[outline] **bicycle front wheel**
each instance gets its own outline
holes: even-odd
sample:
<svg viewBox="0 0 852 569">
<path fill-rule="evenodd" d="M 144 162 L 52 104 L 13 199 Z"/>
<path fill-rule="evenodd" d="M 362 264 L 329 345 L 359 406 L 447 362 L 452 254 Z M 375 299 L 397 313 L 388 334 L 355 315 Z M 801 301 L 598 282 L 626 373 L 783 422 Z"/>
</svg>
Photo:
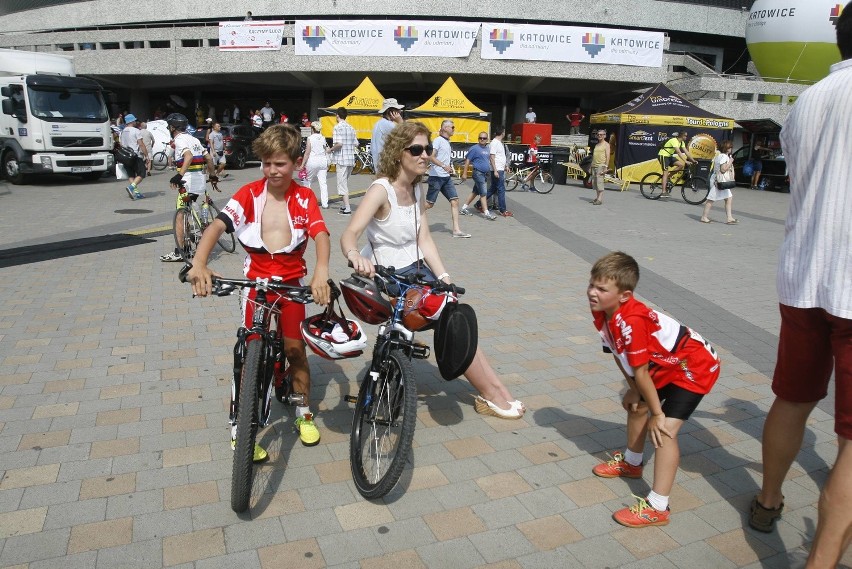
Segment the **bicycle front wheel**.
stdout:
<svg viewBox="0 0 852 569">
<path fill-rule="evenodd" d="M 258 340 L 248 342 L 240 380 L 236 422 L 237 428 L 233 459 L 231 494 L 231 507 L 235 512 L 240 513 L 248 509 L 251 495 L 253 470 L 254 449 L 258 424 L 258 389 L 261 379 L 261 365 L 263 354 L 263 342 Z"/>
<path fill-rule="evenodd" d="M 161 171 L 167 168 L 168 163 L 168 159 L 166 154 L 163 150 L 154 154 L 152 158 L 152 168 L 157 171 Z"/>
<path fill-rule="evenodd" d="M 550 193 L 553 189 L 555 185 L 554 178 L 550 172 L 541 171 L 538 176 L 539 180 L 539 184 L 536 184 L 536 189 L 538 193 L 545 194 Z"/>
<path fill-rule="evenodd" d="M 357 155 L 355 158 L 355 163 L 351 171 L 351 175 L 356 175 L 360 173 L 364 170 L 364 162 Z"/>
<path fill-rule="evenodd" d="M 224 233 L 218 238 L 217 242 L 218 246 L 228 253 L 233 253 L 236 248 L 234 234 L 232 233 Z M 208 201 L 209 213 L 210 223 L 219 215 L 220 211 L 215 205 L 212 200 Z"/>
<path fill-rule="evenodd" d="M 411 451 L 416 419 L 416 390 L 412 365 L 401 350 L 392 350 L 383 362 L 379 375 L 375 380 L 367 373 L 362 383 L 357 401 L 350 438 L 350 460 L 353 480 L 360 494 L 368 499 L 380 498 L 391 491 L 398 481 Z"/>
<path fill-rule="evenodd" d="M 683 185 L 681 189 L 682 196 L 685 202 L 694 205 L 699 205 L 706 201 L 709 191 L 709 185 L 706 179 L 698 177 L 692 179 L 691 183 Z"/>
<path fill-rule="evenodd" d="M 661 197 L 662 189 L 661 185 L 662 179 L 662 175 L 656 172 L 652 172 L 645 175 L 640 182 L 640 193 L 646 198 L 650 200 L 657 200 Z"/>
<path fill-rule="evenodd" d="M 183 207 L 176 210 L 173 222 L 173 231 L 177 249 L 184 261 L 190 261 L 194 255 L 202 230 L 190 207 Z"/>
</svg>

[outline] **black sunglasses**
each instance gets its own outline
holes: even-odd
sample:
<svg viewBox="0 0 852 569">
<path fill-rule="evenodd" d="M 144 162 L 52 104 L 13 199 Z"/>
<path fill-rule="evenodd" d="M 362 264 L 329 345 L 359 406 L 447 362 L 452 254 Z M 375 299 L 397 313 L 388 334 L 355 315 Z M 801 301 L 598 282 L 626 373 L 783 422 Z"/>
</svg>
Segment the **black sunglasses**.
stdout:
<svg viewBox="0 0 852 569">
<path fill-rule="evenodd" d="M 479 137 L 478 141 L 479 140 L 486 140 L 489 138 L 485 137 Z"/>
<path fill-rule="evenodd" d="M 431 155 L 434 148 L 431 143 L 425 146 L 417 144 L 404 148 L 404 150 L 407 150 L 412 156 L 417 157 L 421 155 L 425 151 L 427 155 Z"/>
</svg>

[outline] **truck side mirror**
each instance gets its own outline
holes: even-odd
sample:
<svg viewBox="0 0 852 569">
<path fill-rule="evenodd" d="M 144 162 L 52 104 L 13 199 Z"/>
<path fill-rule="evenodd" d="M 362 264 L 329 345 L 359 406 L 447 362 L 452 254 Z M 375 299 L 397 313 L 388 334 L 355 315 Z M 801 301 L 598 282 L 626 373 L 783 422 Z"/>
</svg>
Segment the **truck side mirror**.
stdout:
<svg viewBox="0 0 852 569">
<path fill-rule="evenodd" d="M 23 102 L 17 102 L 11 99 L 2 99 L 2 113 L 8 115 L 15 116 L 20 122 L 25 123 L 27 122 L 27 114 Z"/>
<path fill-rule="evenodd" d="M 9 86 L 2 86 L 4 87 L 0 87 L 0 96 L 7 97 L 11 97 L 11 91 Z"/>
</svg>

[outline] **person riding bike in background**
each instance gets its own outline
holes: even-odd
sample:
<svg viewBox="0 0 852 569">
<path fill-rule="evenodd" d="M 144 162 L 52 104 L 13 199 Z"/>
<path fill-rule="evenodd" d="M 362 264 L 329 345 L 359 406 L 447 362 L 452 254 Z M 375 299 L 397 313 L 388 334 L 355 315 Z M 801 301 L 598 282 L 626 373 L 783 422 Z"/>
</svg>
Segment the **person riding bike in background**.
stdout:
<svg viewBox="0 0 852 569">
<path fill-rule="evenodd" d="M 689 134 L 685 131 L 680 131 L 678 135 L 667 140 L 658 153 L 658 159 L 659 159 L 663 170 L 662 179 L 662 193 L 660 197 L 668 198 L 670 195 L 670 191 L 667 185 L 668 183 L 669 174 L 683 170 L 686 164 L 696 162 L 689 153 L 686 146 L 686 139 Z"/>
<path fill-rule="evenodd" d="M 179 113 L 171 113 L 166 119 L 170 133 L 172 134 L 175 151 L 174 158 L 176 167 L 178 171 L 170 180 L 170 184 L 173 189 L 178 189 L 181 185 L 185 188 L 191 201 L 197 201 L 199 195 L 204 195 L 206 182 L 203 172 L 206 164 L 211 181 L 217 181 L 215 166 L 211 154 L 205 150 L 200 141 L 186 132 L 188 120 L 185 116 Z M 161 256 L 160 260 L 164 262 L 178 262 L 183 260 L 177 247 L 173 252 Z M 179 193 L 177 197 L 177 210 L 185 205 L 182 200 L 183 196 Z"/>
</svg>

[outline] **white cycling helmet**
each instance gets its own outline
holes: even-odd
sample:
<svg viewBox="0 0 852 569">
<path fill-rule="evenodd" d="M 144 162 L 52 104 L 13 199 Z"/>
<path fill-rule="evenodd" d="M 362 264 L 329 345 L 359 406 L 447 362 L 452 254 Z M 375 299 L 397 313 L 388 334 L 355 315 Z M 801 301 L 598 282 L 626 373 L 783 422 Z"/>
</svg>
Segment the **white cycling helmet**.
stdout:
<svg viewBox="0 0 852 569">
<path fill-rule="evenodd" d="M 328 310 L 322 313 L 309 317 L 302 322 L 300 326 L 302 337 L 313 352 L 324 358 L 333 360 L 351 358 L 360 356 L 367 347 L 368 341 L 361 325 L 356 321 L 347 319 L 341 315 L 336 314 L 330 304 Z"/>
</svg>

